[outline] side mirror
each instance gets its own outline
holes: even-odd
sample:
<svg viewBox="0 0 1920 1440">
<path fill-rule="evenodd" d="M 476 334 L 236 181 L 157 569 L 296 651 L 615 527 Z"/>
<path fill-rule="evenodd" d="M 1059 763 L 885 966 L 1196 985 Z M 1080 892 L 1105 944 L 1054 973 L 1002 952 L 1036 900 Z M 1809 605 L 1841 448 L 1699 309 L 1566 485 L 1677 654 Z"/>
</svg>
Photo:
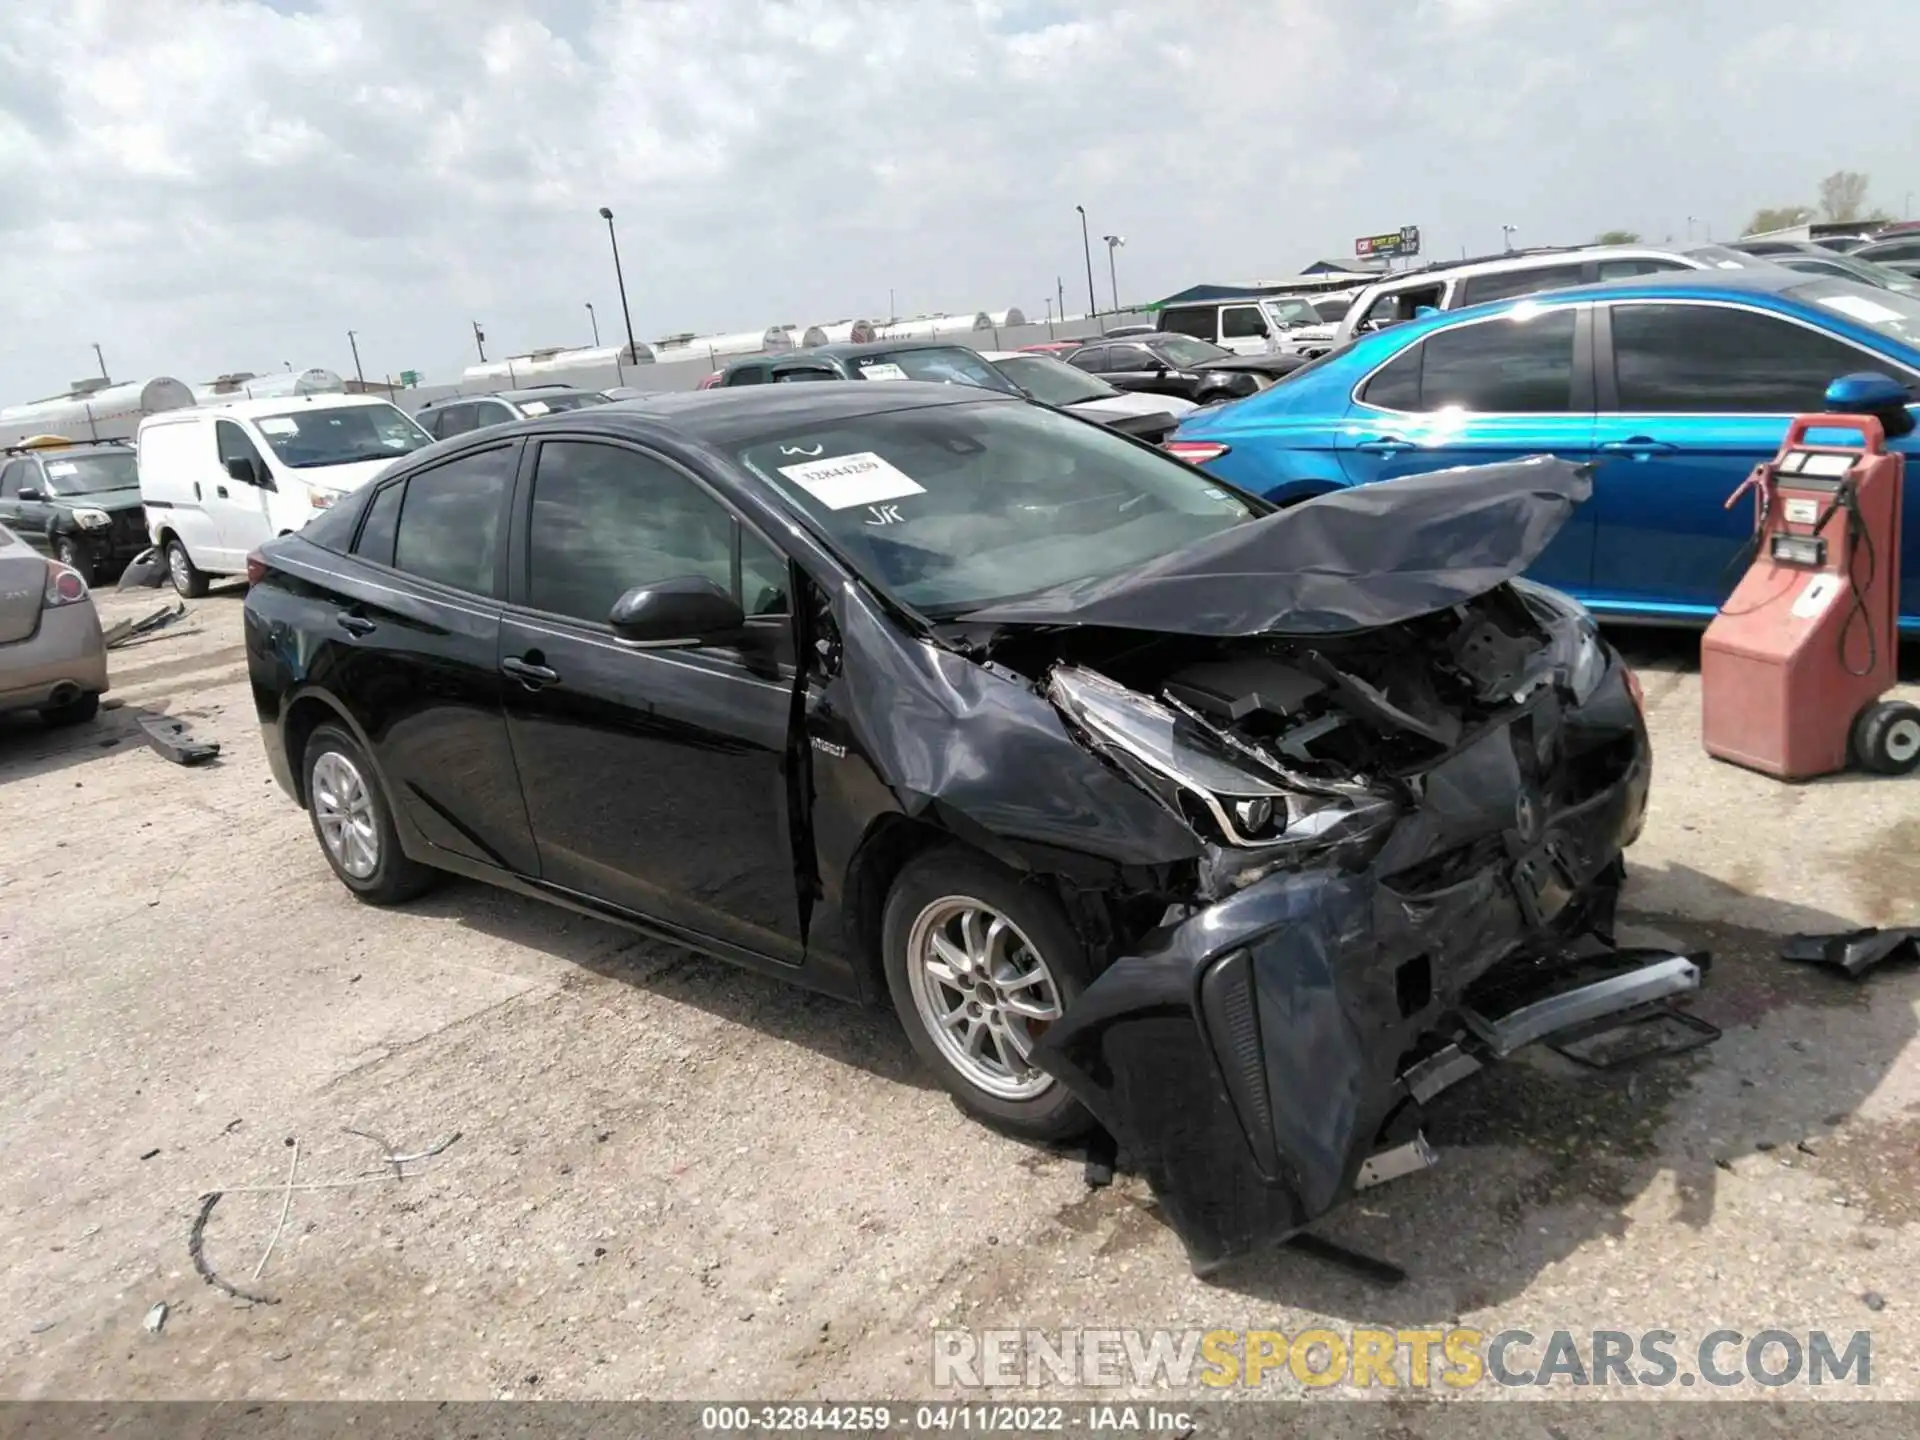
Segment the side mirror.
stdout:
<svg viewBox="0 0 1920 1440">
<path fill-rule="evenodd" d="M 259 483 L 252 461 L 245 457 L 231 457 L 225 460 L 225 468 L 230 478 L 245 484 L 253 485 Z"/>
<path fill-rule="evenodd" d="M 674 578 L 628 590 L 617 599 L 609 615 L 609 624 L 618 638 L 632 642 L 653 645 L 691 644 L 729 638 L 744 629 L 745 615 L 730 593 L 708 578 L 691 576 Z"/>
<path fill-rule="evenodd" d="M 37 487 L 23 488 L 17 492 L 17 499 L 24 502 L 37 502 L 46 500 L 45 494 Z"/>
<path fill-rule="evenodd" d="M 1834 379 L 1825 392 L 1824 402 L 1829 412 L 1866 415 L 1879 419 L 1888 438 L 1898 438 L 1915 430 L 1915 420 L 1908 407 L 1914 400 L 1909 388 L 1888 375 L 1878 372 L 1858 372 Z"/>
</svg>

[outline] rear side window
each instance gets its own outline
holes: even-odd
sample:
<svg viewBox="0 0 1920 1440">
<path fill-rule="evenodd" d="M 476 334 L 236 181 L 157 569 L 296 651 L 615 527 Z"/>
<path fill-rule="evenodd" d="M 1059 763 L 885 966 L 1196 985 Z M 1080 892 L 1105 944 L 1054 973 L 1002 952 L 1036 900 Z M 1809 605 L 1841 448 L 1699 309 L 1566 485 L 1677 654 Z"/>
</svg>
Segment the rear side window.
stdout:
<svg viewBox="0 0 1920 1440">
<path fill-rule="evenodd" d="M 765 367 L 758 365 L 746 365 L 738 368 L 728 373 L 722 383 L 728 387 L 766 383 Z"/>
<path fill-rule="evenodd" d="M 413 475 L 407 480 L 395 537 L 393 566 L 407 573 L 478 594 L 492 594 L 495 589 L 495 566 L 503 501 L 514 474 L 517 447 L 510 445 L 466 455 Z"/>
<path fill-rule="evenodd" d="M 1400 355 L 1370 379 L 1360 398 L 1366 403 L 1396 410 L 1429 412 L 1451 407 L 1474 413 L 1564 413 L 1571 407 L 1575 310 L 1561 309 L 1519 320 L 1501 319 L 1439 331 Z"/>
<path fill-rule="evenodd" d="M 397 531 L 406 485 L 405 480 L 379 488 L 374 496 L 354 549 L 357 556 L 385 566 L 393 566 Z"/>
<path fill-rule="evenodd" d="M 1069 362 L 1077 368 L 1093 373 L 1104 373 L 1111 368 L 1108 358 L 1111 352 L 1107 347 L 1087 349 L 1075 352 L 1069 357 Z"/>
<path fill-rule="evenodd" d="M 1460 307 L 1501 299 L 1514 297 L 1580 284 L 1583 276 L 1581 263 L 1546 266 L 1469 277 L 1461 283 Z"/>
<path fill-rule="evenodd" d="M 1908 262 L 1920 259 L 1920 238 L 1910 240 L 1883 242 L 1874 246 L 1870 258 L 1877 262 L 1894 261 Z"/>
<path fill-rule="evenodd" d="M 1605 260 L 1598 263 L 1596 278 L 1603 281 L 1640 275 L 1674 271 L 1692 268 L 1675 261 L 1652 258 Z"/>
</svg>

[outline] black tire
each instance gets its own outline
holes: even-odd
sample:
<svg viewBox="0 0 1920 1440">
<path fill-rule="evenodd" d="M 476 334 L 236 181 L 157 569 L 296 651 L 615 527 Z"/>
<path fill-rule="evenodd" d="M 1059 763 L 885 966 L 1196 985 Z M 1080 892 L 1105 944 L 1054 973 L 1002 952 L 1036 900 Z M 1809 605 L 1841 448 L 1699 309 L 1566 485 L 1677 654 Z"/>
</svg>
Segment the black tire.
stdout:
<svg viewBox="0 0 1920 1440">
<path fill-rule="evenodd" d="M 1050 976 L 1062 1012 L 1083 992 L 1090 978 L 1085 952 L 1055 897 L 973 852 L 953 845 L 930 851 L 908 862 L 896 879 L 887 898 L 882 927 L 883 965 L 894 1008 L 917 1054 L 965 1111 L 995 1128 L 1032 1141 L 1055 1142 L 1078 1136 L 1092 1127 L 1092 1117 L 1064 1085 L 1054 1079 L 1031 1098 L 1006 1098 L 981 1087 L 949 1060 L 921 1012 L 910 976 L 909 943 L 922 916 L 943 901 L 962 897 L 981 903 L 1005 918 L 1028 944 Z"/>
<path fill-rule="evenodd" d="M 392 905 L 416 898 L 432 887 L 440 878 L 437 871 L 408 857 L 402 850 L 387 800 L 373 767 L 353 737 L 338 725 L 322 724 L 310 735 L 303 760 L 303 790 L 311 823 L 322 853 L 340 881 L 359 899 L 373 905 Z M 376 856 L 368 874 L 354 874 L 330 846 L 321 817 L 331 787 L 316 787 L 315 769 L 325 757 L 341 756 L 362 786 Z"/>
<path fill-rule="evenodd" d="M 1906 702 L 1882 701 L 1867 706 L 1856 719 L 1851 740 L 1855 761 L 1863 769 L 1873 773 L 1892 776 L 1905 775 L 1920 767 L 1920 708 Z"/>
<path fill-rule="evenodd" d="M 57 559 L 77 572 L 83 581 L 90 587 L 96 582 L 97 574 L 96 567 L 90 554 L 73 536 L 60 536 L 55 539 L 54 552 Z"/>
<path fill-rule="evenodd" d="M 62 727 L 81 724 L 91 721 L 97 716 L 100 706 L 100 695 L 96 692 L 88 692 L 63 704 L 45 707 L 39 711 L 44 723 L 51 727 Z"/>
<path fill-rule="evenodd" d="M 169 576 L 178 594 L 187 599 L 203 598 L 208 592 L 208 579 L 193 563 L 184 545 L 176 536 L 168 540 L 165 548 Z"/>
</svg>

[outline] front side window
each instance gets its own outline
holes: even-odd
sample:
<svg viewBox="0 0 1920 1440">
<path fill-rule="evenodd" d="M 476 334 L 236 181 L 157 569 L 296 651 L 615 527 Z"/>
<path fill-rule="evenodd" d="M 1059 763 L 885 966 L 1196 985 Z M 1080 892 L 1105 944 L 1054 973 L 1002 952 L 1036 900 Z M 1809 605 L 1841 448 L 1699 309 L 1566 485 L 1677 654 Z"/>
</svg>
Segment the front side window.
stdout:
<svg viewBox="0 0 1920 1440">
<path fill-rule="evenodd" d="M 502 504 L 515 470 L 517 448 L 507 445 L 463 456 L 412 475 L 407 481 L 396 528 L 393 565 L 402 571 L 477 594 L 494 594 L 496 559 Z"/>
<path fill-rule="evenodd" d="M 1613 308 L 1611 319 L 1619 410 L 1629 413 L 1741 413 L 1790 414 L 1822 410 L 1826 388 L 1838 376 L 1872 367 L 1873 358 L 1853 346 L 1781 318 L 1749 310 L 1720 306 L 1672 304 L 1620 304 Z"/>
<path fill-rule="evenodd" d="M 1251 518 L 1254 509 L 1204 475 L 1106 430 L 1039 407 L 984 399 L 974 404 L 924 407 L 828 421 L 765 435 L 736 449 L 736 457 L 836 544 L 871 581 L 928 614 L 957 613 L 1060 584 L 1123 570 Z"/>
<path fill-rule="evenodd" d="M 1069 362 L 1073 367 L 1097 374 L 1108 372 L 1115 368 L 1111 363 L 1112 347 L 1095 347 L 1072 352 Z"/>
<path fill-rule="evenodd" d="M 765 367 L 757 364 L 741 366 L 726 373 L 723 383 L 729 387 L 764 383 L 767 377 Z"/>
<path fill-rule="evenodd" d="M 5 466 L 4 470 L 0 470 L 0 499 L 15 499 L 22 488 L 35 488 L 30 478 L 32 462 L 25 460 L 17 460 Z"/>
<path fill-rule="evenodd" d="M 1563 413 L 1571 407 L 1575 310 L 1559 309 L 1458 326 L 1433 333 L 1394 359 L 1368 382 L 1360 397 L 1366 403 L 1397 410 L 1422 412 L 1455 409 L 1476 413 Z"/>
<path fill-rule="evenodd" d="M 1223 338 L 1259 338 L 1267 336 L 1268 328 L 1257 306 L 1234 306 L 1225 308 L 1220 312 Z"/>
<path fill-rule="evenodd" d="M 1644 258 L 1605 260 L 1598 263 L 1596 278 L 1601 281 L 1693 268 L 1680 262 L 1648 257 Z"/>
<path fill-rule="evenodd" d="M 535 477 L 529 533 L 529 601 L 537 610 L 604 625 L 617 599 L 629 589 L 671 579 L 703 576 L 736 596 L 747 614 L 782 614 L 786 608 L 786 563 L 755 536 L 741 528 L 726 507 L 686 475 L 658 459 L 620 446 L 582 441 L 553 441 L 542 445 Z M 737 538 L 742 547 L 740 584 L 734 580 L 734 548 Z"/>
<path fill-rule="evenodd" d="M 268 474 L 267 468 L 256 447 L 238 424 L 226 420 L 216 421 L 215 430 L 218 457 L 223 471 L 231 460 L 240 459 L 248 461 L 256 477 L 263 478 Z"/>
<path fill-rule="evenodd" d="M 296 470 L 396 458 L 428 445 L 433 438 L 393 404 L 378 402 L 351 406 L 314 406 L 256 418 L 253 422 L 282 463 Z"/>
</svg>

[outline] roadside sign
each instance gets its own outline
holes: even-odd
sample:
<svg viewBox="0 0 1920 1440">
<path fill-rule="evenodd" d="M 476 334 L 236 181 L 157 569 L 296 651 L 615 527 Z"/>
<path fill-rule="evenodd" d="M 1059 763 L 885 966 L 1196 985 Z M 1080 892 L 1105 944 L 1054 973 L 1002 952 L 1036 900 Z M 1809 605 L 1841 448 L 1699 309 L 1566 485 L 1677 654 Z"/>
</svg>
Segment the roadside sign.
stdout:
<svg viewBox="0 0 1920 1440">
<path fill-rule="evenodd" d="M 402 386 L 409 387 L 417 386 L 421 379 L 420 372 L 413 370 L 402 370 L 399 377 Z"/>
<path fill-rule="evenodd" d="M 1398 231 L 1360 237 L 1355 240 L 1355 253 L 1358 258 L 1386 259 L 1417 256 L 1420 252 L 1420 237 L 1418 226 L 1404 226 Z"/>
</svg>

